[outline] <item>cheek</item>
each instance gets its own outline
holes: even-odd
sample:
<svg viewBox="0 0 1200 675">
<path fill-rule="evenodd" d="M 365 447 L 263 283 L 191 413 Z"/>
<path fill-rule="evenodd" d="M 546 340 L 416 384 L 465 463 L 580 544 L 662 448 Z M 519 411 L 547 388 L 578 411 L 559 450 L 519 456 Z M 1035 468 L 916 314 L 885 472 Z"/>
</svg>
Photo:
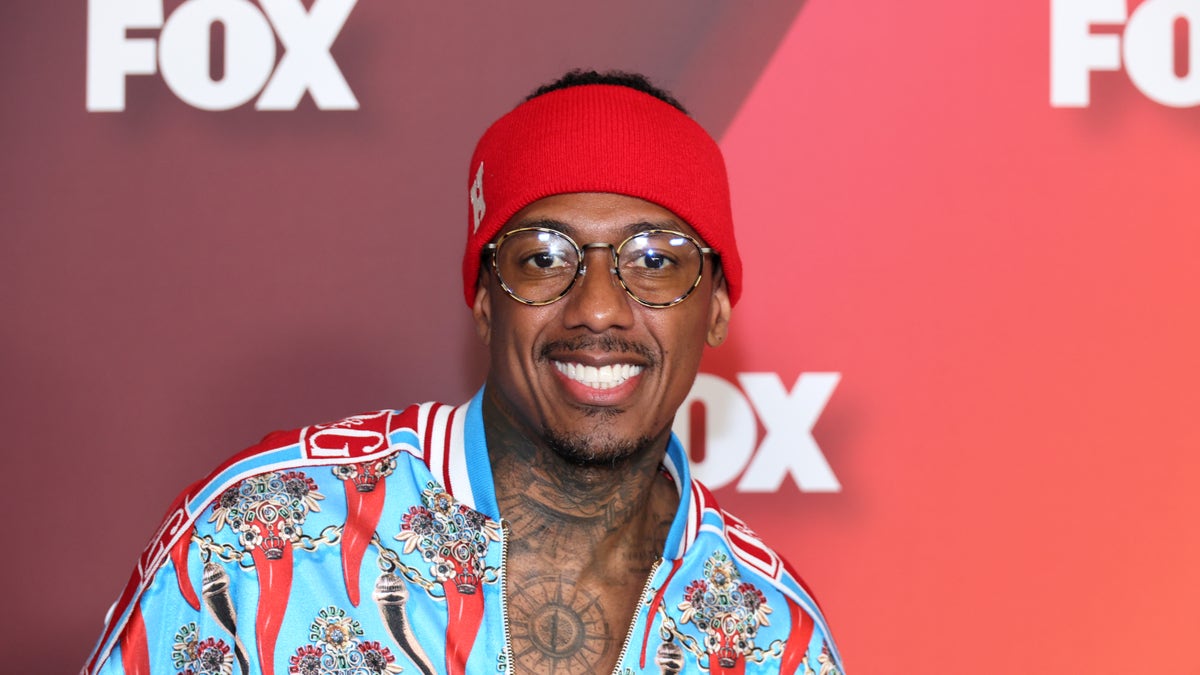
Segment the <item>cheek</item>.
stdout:
<svg viewBox="0 0 1200 675">
<path fill-rule="evenodd" d="M 706 344 L 708 328 L 702 311 L 692 311 L 685 316 L 669 317 L 678 321 L 660 321 L 656 333 L 661 336 L 660 343 L 666 366 L 671 372 L 671 378 L 686 379 L 690 383 L 697 370 Z"/>
<path fill-rule="evenodd" d="M 493 367 L 510 362 L 517 345 L 520 341 L 520 336 L 514 332 L 512 323 L 506 317 L 492 323 L 493 329 L 489 346 L 493 362 Z"/>
<path fill-rule="evenodd" d="M 500 365 L 512 368 L 519 368 L 534 358 L 536 342 L 540 326 L 544 325 L 545 319 L 537 308 L 527 308 L 523 306 L 503 307 L 493 315 L 491 338 L 489 345 L 494 367 Z M 506 305 L 517 305 L 512 300 L 505 298 Z"/>
</svg>

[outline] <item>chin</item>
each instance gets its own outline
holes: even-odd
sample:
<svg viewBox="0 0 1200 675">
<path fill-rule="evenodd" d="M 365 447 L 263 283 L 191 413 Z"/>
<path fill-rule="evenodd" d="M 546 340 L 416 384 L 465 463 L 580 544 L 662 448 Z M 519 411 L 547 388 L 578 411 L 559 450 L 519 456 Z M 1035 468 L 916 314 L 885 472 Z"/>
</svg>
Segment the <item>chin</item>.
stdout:
<svg viewBox="0 0 1200 675">
<path fill-rule="evenodd" d="M 652 437 L 644 436 L 631 439 L 614 438 L 605 434 L 570 434 L 544 429 L 543 436 L 549 448 L 567 462 L 584 467 L 618 466 L 631 459 L 642 455 L 653 448 L 655 441 Z"/>
</svg>

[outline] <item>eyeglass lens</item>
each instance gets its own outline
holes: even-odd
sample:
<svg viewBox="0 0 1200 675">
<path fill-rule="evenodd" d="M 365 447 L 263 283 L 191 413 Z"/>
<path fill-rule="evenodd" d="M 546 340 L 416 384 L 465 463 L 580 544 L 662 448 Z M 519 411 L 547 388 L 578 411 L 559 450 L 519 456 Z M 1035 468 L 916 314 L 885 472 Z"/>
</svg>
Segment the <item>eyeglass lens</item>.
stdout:
<svg viewBox="0 0 1200 675">
<path fill-rule="evenodd" d="M 650 304 L 670 304 L 686 295 L 696 283 L 701 273 L 702 253 L 691 239 L 674 232 L 649 232 L 636 235 L 625 241 L 616 252 L 616 271 L 625 286 L 637 299 Z M 580 269 L 580 251 L 575 242 L 565 235 L 551 230 L 531 229 L 514 232 L 503 239 L 496 250 L 496 266 L 501 282 L 519 299 L 534 303 L 548 302 L 560 297 L 573 283 Z M 595 266 L 598 262 L 594 257 L 591 263 Z"/>
</svg>

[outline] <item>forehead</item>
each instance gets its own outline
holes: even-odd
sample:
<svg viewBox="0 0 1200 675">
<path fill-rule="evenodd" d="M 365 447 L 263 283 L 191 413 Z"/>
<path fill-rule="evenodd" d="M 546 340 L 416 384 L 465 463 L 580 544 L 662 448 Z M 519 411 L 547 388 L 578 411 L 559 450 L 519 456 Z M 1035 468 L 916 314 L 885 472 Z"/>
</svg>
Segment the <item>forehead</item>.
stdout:
<svg viewBox="0 0 1200 675">
<path fill-rule="evenodd" d="M 535 201 L 516 213 L 497 236 L 522 227 L 540 226 L 560 230 L 583 243 L 602 241 L 616 243 L 640 231 L 651 229 L 672 229 L 700 239 L 690 226 L 668 209 L 643 199 L 612 193 L 571 193 L 551 196 Z"/>
</svg>

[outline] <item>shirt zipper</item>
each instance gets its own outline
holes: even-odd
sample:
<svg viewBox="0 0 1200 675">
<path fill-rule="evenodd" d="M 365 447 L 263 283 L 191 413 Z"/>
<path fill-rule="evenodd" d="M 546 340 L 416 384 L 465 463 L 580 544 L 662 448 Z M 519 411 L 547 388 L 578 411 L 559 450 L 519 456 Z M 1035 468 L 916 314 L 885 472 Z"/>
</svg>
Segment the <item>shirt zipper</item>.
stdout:
<svg viewBox="0 0 1200 675">
<path fill-rule="evenodd" d="M 501 556 L 499 576 L 500 608 L 501 609 L 506 673 L 511 675 L 514 671 L 514 667 L 509 615 L 507 605 L 507 556 L 509 533 L 508 522 L 501 518 Z M 631 643 L 642 608 L 646 601 L 657 572 L 663 561 L 659 556 L 652 565 L 639 597 L 620 652 L 613 670 L 613 675 L 619 675 L 622 665 Z M 647 621 L 651 621 L 652 617 L 647 616 Z"/>
<path fill-rule="evenodd" d="M 513 654 L 507 600 L 507 583 L 506 576 L 507 554 L 509 534 L 509 525 L 502 517 L 500 521 L 501 529 L 501 556 L 499 578 L 500 607 L 502 615 L 503 641 L 504 641 L 505 672 L 511 675 L 514 671 Z"/>
<path fill-rule="evenodd" d="M 646 603 L 648 595 L 658 570 L 664 559 L 660 557 L 655 560 L 651 568 L 637 603 L 620 652 L 613 670 L 613 675 L 619 675 L 620 671 L 634 634 L 638 620 L 642 610 L 642 606 Z M 651 622 L 653 617 L 648 615 L 646 621 Z"/>
</svg>

